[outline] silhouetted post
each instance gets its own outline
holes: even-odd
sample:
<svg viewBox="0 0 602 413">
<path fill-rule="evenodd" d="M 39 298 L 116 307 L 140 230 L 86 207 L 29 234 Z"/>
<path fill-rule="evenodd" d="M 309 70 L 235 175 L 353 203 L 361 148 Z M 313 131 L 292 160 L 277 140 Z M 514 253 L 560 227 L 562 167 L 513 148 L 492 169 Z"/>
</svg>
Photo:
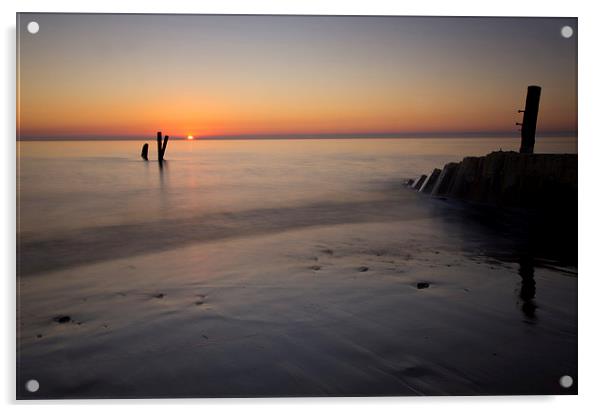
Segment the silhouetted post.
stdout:
<svg viewBox="0 0 602 413">
<path fill-rule="evenodd" d="M 164 138 L 161 150 L 160 151 L 160 161 L 163 161 L 164 156 L 169 138 L 169 137 L 167 134 Z"/>
<path fill-rule="evenodd" d="M 535 137 L 538 113 L 539 104 L 541 92 L 541 87 L 537 86 L 528 86 L 527 98 L 526 99 L 525 109 L 517 111 L 520 113 L 523 112 L 523 122 L 516 125 L 521 125 L 521 142 L 520 153 L 526 153 L 530 154 L 533 153 L 535 141 Z"/>
<path fill-rule="evenodd" d="M 162 132 L 160 131 L 158 132 L 157 133 L 157 146 L 158 156 L 158 160 L 161 164 L 162 160 L 162 154 L 161 156 L 162 148 Z"/>
<path fill-rule="evenodd" d="M 142 148 L 141 157 L 146 161 L 148 161 L 148 150 L 149 146 L 148 143 L 145 143 Z"/>
</svg>

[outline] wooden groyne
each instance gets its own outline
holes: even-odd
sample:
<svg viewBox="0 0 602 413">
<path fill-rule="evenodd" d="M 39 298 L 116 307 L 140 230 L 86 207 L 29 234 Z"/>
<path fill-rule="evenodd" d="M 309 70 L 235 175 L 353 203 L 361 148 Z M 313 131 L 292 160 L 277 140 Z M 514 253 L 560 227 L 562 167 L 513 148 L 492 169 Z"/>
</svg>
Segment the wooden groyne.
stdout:
<svg viewBox="0 0 602 413">
<path fill-rule="evenodd" d="M 453 162 L 446 164 L 442 170 L 436 168 L 427 178 L 421 179 L 422 184 L 413 188 L 423 193 L 438 197 L 446 197 L 487 204 L 503 206 L 535 208 L 543 208 L 565 203 L 577 202 L 577 154 L 531 154 L 497 151 L 481 157 L 466 157 L 460 163 Z"/>
<path fill-rule="evenodd" d="M 466 157 L 460 162 L 450 162 L 441 169 L 435 168 L 429 176 L 421 175 L 417 180 L 409 180 L 405 183 L 410 187 L 423 193 L 439 197 L 447 197 L 493 205 L 544 209 L 554 209 L 560 205 L 577 206 L 577 154 L 534 154 L 535 136 L 541 90 L 540 86 L 528 86 L 525 110 L 519 110 L 523 115 L 523 123 L 516 123 L 521 126 L 521 139 L 520 152 L 506 151 L 493 152 L 483 157 Z"/>
</svg>

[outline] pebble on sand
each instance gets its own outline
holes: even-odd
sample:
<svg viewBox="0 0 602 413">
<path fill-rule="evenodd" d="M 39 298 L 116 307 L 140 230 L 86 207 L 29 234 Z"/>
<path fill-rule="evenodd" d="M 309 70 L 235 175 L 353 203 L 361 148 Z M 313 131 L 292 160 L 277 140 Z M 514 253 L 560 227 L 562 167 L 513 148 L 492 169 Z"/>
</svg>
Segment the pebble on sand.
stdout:
<svg viewBox="0 0 602 413">
<path fill-rule="evenodd" d="M 427 282 L 418 282 L 417 284 L 417 288 L 420 289 L 424 289 L 429 287 L 431 285 Z"/>
<path fill-rule="evenodd" d="M 71 321 L 71 317 L 66 315 L 62 315 L 58 316 L 55 316 L 53 320 L 58 323 L 65 324 L 63 323 L 67 323 Z"/>
</svg>

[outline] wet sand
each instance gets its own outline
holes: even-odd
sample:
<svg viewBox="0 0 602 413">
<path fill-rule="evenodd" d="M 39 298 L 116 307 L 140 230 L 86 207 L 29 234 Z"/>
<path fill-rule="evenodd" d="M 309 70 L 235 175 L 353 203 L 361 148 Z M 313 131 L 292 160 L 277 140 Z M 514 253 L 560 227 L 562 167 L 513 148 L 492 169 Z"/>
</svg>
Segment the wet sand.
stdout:
<svg viewBox="0 0 602 413">
<path fill-rule="evenodd" d="M 367 221 L 360 212 L 341 216 L 341 207 L 294 214 L 296 220 L 315 219 L 312 225 L 277 226 L 265 215 L 247 222 L 251 228 L 272 228 L 227 235 L 236 214 L 226 219 L 215 236 L 204 238 L 198 227 L 167 237 L 165 250 L 150 249 L 112 258 L 90 252 L 88 263 L 69 259 L 69 250 L 77 247 L 76 239 L 67 234 L 54 251 L 59 257 L 55 267 L 31 267 L 19 278 L 18 398 L 71 398 L 269 396 L 477 395 L 498 394 L 576 394 L 578 385 L 563 390 L 558 381 L 566 373 L 577 379 L 577 269 L 570 263 L 524 245 L 529 238 L 516 233 L 516 222 L 508 229 L 503 221 L 492 219 L 496 225 L 477 219 L 466 206 L 412 194 L 400 213 L 386 205 L 371 205 L 383 211 Z M 23 385 L 31 377 L 40 381 L 40 390 L 34 394 L 25 393 Z M 42 241 L 25 239 L 26 247 Z M 126 236 L 122 245 L 135 245 Z"/>
</svg>

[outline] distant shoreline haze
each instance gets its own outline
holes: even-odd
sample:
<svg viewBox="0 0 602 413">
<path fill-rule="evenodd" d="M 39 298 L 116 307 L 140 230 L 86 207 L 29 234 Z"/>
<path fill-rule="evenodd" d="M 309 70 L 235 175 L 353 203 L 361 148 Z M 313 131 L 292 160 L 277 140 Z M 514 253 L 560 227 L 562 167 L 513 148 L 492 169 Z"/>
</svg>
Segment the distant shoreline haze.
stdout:
<svg viewBox="0 0 602 413">
<path fill-rule="evenodd" d="M 434 138 L 485 138 L 516 137 L 520 140 L 520 133 L 516 131 L 512 132 L 461 132 L 429 133 L 425 132 L 419 133 L 378 133 L 334 134 L 266 134 L 240 135 L 219 135 L 193 136 L 194 140 L 289 140 L 296 139 L 300 140 L 307 139 L 417 139 L 421 138 L 425 139 Z M 101 136 L 89 135 L 85 135 L 77 136 L 73 135 L 63 136 L 58 135 L 48 136 L 17 136 L 17 141 L 42 141 L 89 140 L 100 141 L 104 140 L 108 141 L 123 140 L 152 140 L 156 137 L 153 133 L 148 135 L 105 135 Z M 577 138 L 578 131 L 545 131 L 537 134 L 537 137 L 543 138 L 548 137 L 562 137 Z M 180 140 L 187 140 L 187 135 L 170 135 L 165 129 L 162 133 L 170 136 L 171 139 Z"/>
</svg>

